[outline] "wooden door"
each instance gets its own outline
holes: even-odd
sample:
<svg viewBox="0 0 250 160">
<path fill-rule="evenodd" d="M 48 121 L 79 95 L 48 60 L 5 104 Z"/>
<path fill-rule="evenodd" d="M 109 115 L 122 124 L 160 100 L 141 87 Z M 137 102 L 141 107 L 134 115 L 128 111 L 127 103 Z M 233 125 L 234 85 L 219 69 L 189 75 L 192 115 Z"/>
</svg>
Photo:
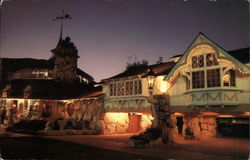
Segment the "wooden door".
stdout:
<svg viewBox="0 0 250 160">
<path fill-rule="evenodd" d="M 129 115 L 129 126 L 127 130 L 127 133 L 137 133 L 140 129 L 141 116 L 139 115 Z"/>
</svg>

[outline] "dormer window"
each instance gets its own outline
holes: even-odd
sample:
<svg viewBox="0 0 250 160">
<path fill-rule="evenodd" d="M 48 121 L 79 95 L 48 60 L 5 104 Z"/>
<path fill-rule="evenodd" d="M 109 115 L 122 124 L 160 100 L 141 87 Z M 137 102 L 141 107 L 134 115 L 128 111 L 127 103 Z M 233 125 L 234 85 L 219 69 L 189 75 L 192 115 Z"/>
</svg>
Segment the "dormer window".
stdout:
<svg viewBox="0 0 250 160">
<path fill-rule="evenodd" d="M 206 64 L 207 66 L 211 66 L 218 65 L 219 64 L 215 55 L 216 54 L 208 53 L 210 54 L 206 54 Z"/>
<path fill-rule="evenodd" d="M 200 56 L 193 56 L 192 59 L 192 68 L 197 68 L 204 67 L 204 56 L 202 55 L 198 55 Z"/>
</svg>

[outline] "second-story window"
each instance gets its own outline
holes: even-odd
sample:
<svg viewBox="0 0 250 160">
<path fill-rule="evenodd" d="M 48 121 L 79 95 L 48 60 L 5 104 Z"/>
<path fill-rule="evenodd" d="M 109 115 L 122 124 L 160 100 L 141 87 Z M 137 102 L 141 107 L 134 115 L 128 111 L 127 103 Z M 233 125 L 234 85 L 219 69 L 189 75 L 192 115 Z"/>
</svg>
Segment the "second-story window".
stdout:
<svg viewBox="0 0 250 160">
<path fill-rule="evenodd" d="M 140 80 L 133 80 L 129 81 L 120 81 L 112 83 L 109 86 L 109 95 L 112 96 L 124 96 L 133 95 L 137 95 L 142 93 L 142 85 Z"/>
<path fill-rule="evenodd" d="M 215 54 L 209 53 L 210 54 L 206 54 L 206 64 L 207 66 L 211 66 L 218 65 L 219 64 L 216 58 Z"/>
<path fill-rule="evenodd" d="M 202 55 L 198 55 L 200 56 L 196 56 L 192 57 L 192 68 L 197 68 L 204 67 L 204 56 Z"/>
<path fill-rule="evenodd" d="M 228 86 L 235 87 L 236 86 L 235 79 L 235 71 L 232 69 L 231 69 L 227 71 L 223 77 L 223 80 L 224 86 Z"/>
<path fill-rule="evenodd" d="M 220 69 L 210 69 L 212 70 L 207 70 L 207 87 L 219 87 L 220 85 Z"/>
<path fill-rule="evenodd" d="M 196 89 L 197 88 L 204 88 L 205 87 L 204 82 L 204 71 L 198 71 L 196 72 L 192 72 L 192 88 Z"/>
</svg>

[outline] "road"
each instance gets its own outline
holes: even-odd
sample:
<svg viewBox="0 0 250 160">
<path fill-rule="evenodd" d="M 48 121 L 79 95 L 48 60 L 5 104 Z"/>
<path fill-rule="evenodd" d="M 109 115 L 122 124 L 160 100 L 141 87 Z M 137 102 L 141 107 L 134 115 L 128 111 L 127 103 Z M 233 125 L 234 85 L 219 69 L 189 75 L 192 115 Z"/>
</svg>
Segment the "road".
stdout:
<svg viewBox="0 0 250 160">
<path fill-rule="evenodd" d="M 0 138 L 0 151 L 2 159 L 77 159 L 90 160 L 94 159 L 101 160 L 110 160 L 114 159 L 125 160 L 127 159 L 132 160 L 152 160 L 156 159 L 163 160 L 247 160 L 249 156 L 249 139 L 222 138 L 209 138 L 201 141 L 178 139 L 177 143 L 173 144 L 167 144 L 163 145 L 157 144 L 152 144 L 144 148 L 133 148 L 129 146 L 129 138 L 131 135 L 79 135 L 55 136 L 33 136 L 13 135 L 13 134 L 9 137 Z"/>
</svg>

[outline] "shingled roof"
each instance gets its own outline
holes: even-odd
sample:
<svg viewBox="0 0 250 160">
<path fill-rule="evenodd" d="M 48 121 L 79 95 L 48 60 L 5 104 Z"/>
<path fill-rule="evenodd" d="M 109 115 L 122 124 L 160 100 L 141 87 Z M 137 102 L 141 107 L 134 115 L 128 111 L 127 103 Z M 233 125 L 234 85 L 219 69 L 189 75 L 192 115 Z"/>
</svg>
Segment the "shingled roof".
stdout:
<svg viewBox="0 0 250 160">
<path fill-rule="evenodd" d="M 229 54 L 238 60 L 243 63 L 250 63 L 250 57 L 249 46 L 248 48 L 244 48 L 230 51 L 228 51 Z"/>
<path fill-rule="evenodd" d="M 114 79 L 127 77 L 139 75 L 146 74 L 148 71 L 148 69 L 152 69 L 155 75 L 165 75 L 169 73 L 172 68 L 176 63 L 174 62 L 165 62 L 163 63 L 155 64 L 143 67 L 144 68 L 139 68 L 132 70 L 127 71 L 127 70 L 121 73 L 111 77 L 107 79 L 104 80 L 109 80 Z"/>
</svg>

